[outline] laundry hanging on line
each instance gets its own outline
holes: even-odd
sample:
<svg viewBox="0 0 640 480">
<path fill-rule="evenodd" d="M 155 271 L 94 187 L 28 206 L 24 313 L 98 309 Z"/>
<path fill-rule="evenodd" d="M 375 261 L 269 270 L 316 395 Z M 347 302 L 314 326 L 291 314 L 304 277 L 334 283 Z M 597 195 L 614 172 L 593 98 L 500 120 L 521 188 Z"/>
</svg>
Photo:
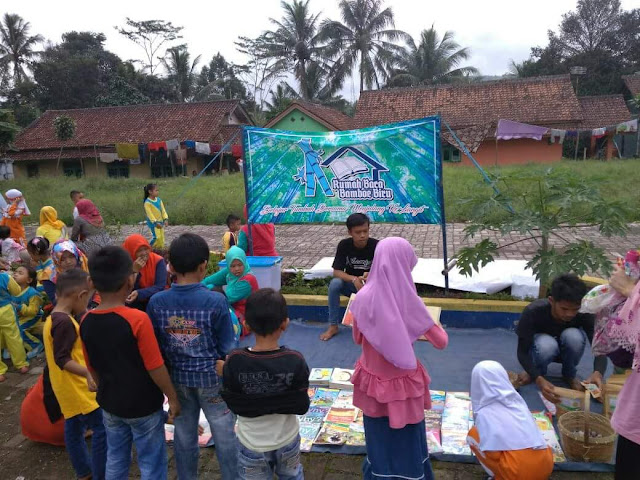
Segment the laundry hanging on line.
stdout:
<svg viewBox="0 0 640 480">
<path fill-rule="evenodd" d="M 116 143 L 116 152 L 119 158 L 124 159 L 135 159 L 139 158 L 139 149 L 138 144 L 130 143 Z"/>
</svg>

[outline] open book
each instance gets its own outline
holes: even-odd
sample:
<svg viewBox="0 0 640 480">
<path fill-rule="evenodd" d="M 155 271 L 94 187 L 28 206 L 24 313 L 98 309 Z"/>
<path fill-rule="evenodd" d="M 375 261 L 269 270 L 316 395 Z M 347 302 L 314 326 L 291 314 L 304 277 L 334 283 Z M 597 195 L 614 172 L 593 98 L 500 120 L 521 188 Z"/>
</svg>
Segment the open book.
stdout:
<svg viewBox="0 0 640 480">
<path fill-rule="evenodd" d="M 355 157 L 344 157 L 333 160 L 330 165 L 330 168 L 337 179 L 342 180 L 353 176 L 360 173 L 368 172 L 368 167 L 361 161 Z"/>
<path fill-rule="evenodd" d="M 352 303 L 356 297 L 356 294 L 351 294 L 349 301 L 347 305 L 345 313 L 342 320 L 342 324 L 346 326 L 353 326 L 353 316 L 351 312 L 351 307 Z M 437 307 L 427 306 L 427 310 L 436 325 L 441 326 L 440 318 L 442 309 L 441 307 Z M 421 336 L 418 340 L 427 341 L 425 337 Z"/>
</svg>

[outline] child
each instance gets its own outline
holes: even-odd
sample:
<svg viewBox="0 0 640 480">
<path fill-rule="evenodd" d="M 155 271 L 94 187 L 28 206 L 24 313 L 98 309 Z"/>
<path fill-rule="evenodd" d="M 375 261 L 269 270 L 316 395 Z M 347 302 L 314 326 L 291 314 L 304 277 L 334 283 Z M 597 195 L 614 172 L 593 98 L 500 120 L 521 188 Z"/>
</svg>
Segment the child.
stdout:
<svg viewBox="0 0 640 480">
<path fill-rule="evenodd" d="M 79 325 L 75 318 L 85 312 L 90 296 L 90 291 L 87 273 L 78 269 L 73 269 L 60 275 L 56 283 L 57 304 L 50 316 L 45 320 L 43 337 L 50 381 L 65 419 L 64 429 L 66 449 L 78 479 L 104 479 L 107 447 L 102 411 L 96 402 L 95 383 L 87 368 L 79 334 Z M 88 451 L 84 435 L 87 428 L 93 431 L 91 456 Z"/>
<path fill-rule="evenodd" d="M 98 386 L 97 400 L 103 410 L 108 444 L 106 479 L 129 479 L 132 443 L 136 445 L 138 465 L 143 480 L 162 480 L 167 478 L 167 459 L 164 428 L 163 393 L 167 396 L 172 416 L 180 414 L 180 405 L 161 354 L 148 316 L 143 312 L 125 306 L 125 301 L 133 286 L 132 261 L 126 250 L 116 246 L 107 246 L 94 253 L 89 262 L 91 283 L 101 295 L 101 304 L 84 317 L 80 330 L 89 369 L 95 376 Z"/>
<path fill-rule="evenodd" d="M 30 264 L 30 257 L 24 246 L 18 243 L 12 238 L 10 237 L 11 231 L 8 226 L 0 226 L 0 240 L 2 240 L 0 248 L 2 255 L 2 259 L 6 264 L 10 266 L 15 263 L 20 263 L 28 265 Z"/>
<path fill-rule="evenodd" d="M 416 357 L 412 344 L 423 335 L 438 349 L 444 349 L 449 341 L 446 332 L 432 320 L 422 300 L 417 294 L 411 273 L 418 261 L 413 248 L 405 239 L 390 237 L 379 242 L 376 249 L 376 258 L 365 286 L 360 290 L 352 304 L 353 324 L 353 337 L 356 344 L 362 345 L 362 353 L 356 364 L 352 380 L 354 387 L 353 404 L 363 410 L 367 455 L 363 468 L 364 478 L 368 480 L 375 478 L 419 478 L 429 480 L 433 478 L 427 445 L 424 410 L 432 408 L 429 390 L 430 377 Z"/>
<path fill-rule="evenodd" d="M 56 303 L 56 293 L 55 284 L 59 275 L 69 270 L 78 268 L 88 273 L 88 261 L 86 256 L 81 252 L 73 241 L 69 240 L 59 240 L 53 247 L 51 251 L 51 255 L 53 262 L 53 268 L 48 282 L 43 282 L 43 287 L 52 305 Z"/>
<path fill-rule="evenodd" d="M 242 336 L 248 335 L 248 331 L 246 327 L 244 317 L 246 300 L 252 292 L 258 291 L 259 286 L 256 278 L 252 273 L 245 254 L 243 250 L 238 247 L 231 247 L 226 255 L 227 267 L 204 279 L 203 284 L 208 288 L 220 287 L 226 284 L 225 294 L 239 321 L 242 326 Z"/>
<path fill-rule="evenodd" d="M 40 293 L 45 291 L 44 286 L 45 282 L 49 282 L 53 286 L 51 279 L 54 268 L 54 264 L 49 249 L 50 244 L 46 238 L 42 237 L 33 237 L 27 244 L 27 250 L 31 258 L 32 264 L 35 265 L 35 269 L 37 276 L 37 288 Z M 50 291 L 52 288 L 55 292 L 55 287 L 50 287 Z"/>
<path fill-rule="evenodd" d="M 537 426 L 528 406 L 512 385 L 505 369 L 496 361 L 482 361 L 473 368 L 471 379 L 471 398 L 475 421 L 475 425 L 469 432 L 467 440 L 475 456 L 491 477 L 497 480 L 544 480 L 549 478 L 554 468 L 553 454 Z"/>
<path fill-rule="evenodd" d="M 168 217 L 163 202 L 158 196 L 159 191 L 156 184 L 147 184 L 144 188 L 144 199 L 143 201 L 147 225 L 151 231 L 152 237 L 150 244 L 155 248 L 163 248 L 165 240 L 164 233 L 164 227 L 168 226 Z"/>
<path fill-rule="evenodd" d="M 9 274 L 2 272 L 0 275 L 0 344 L 9 350 L 10 356 L 14 366 L 20 373 L 25 374 L 29 371 L 29 366 L 17 323 L 16 322 L 16 315 L 12 303 L 12 297 L 20 294 L 21 288 Z M 5 372 L 9 369 L 0 357 L 0 383 L 6 380 Z"/>
<path fill-rule="evenodd" d="M 216 361 L 225 358 L 233 347 L 235 342 L 227 301 L 222 294 L 208 291 L 201 282 L 204 277 L 209 256 L 209 249 L 205 240 L 198 235 L 186 233 L 172 241 L 169 250 L 169 265 L 177 280 L 170 289 L 156 294 L 150 299 L 147 310 L 177 391 L 179 401 L 184 407 L 183 414 L 175 420 L 174 448 L 178 480 L 189 480 L 197 477 L 198 465 L 198 419 L 201 408 L 210 424 L 223 480 L 237 480 L 237 453 L 234 430 L 235 418 L 220 396 L 220 380 L 216 372 Z"/>
<path fill-rule="evenodd" d="M 69 236 L 67 234 L 66 225 L 62 221 L 58 219 L 58 215 L 56 209 L 50 206 L 43 206 L 40 211 L 40 225 L 36 231 L 36 236 L 47 238 L 50 244 L 53 244 L 62 238 L 65 239 Z"/>
<path fill-rule="evenodd" d="M 44 348 L 41 341 L 33 333 L 41 334 L 42 330 L 41 319 L 42 314 L 41 309 L 44 302 L 42 296 L 36 289 L 37 283 L 37 274 L 34 268 L 24 266 L 20 266 L 13 272 L 13 278 L 23 291 L 18 295 L 14 296 L 13 301 L 18 318 L 19 327 L 28 360 L 40 354 Z"/>
<path fill-rule="evenodd" d="M 75 220 L 79 215 L 78 209 L 77 208 L 77 204 L 80 200 L 84 199 L 84 193 L 80 191 L 74 190 L 73 189 L 70 193 L 70 198 L 74 205 L 73 214 L 73 219 Z"/>
<path fill-rule="evenodd" d="M 241 226 L 241 219 L 235 215 L 231 214 L 226 218 L 226 224 L 230 230 L 224 234 L 222 239 L 223 251 L 225 253 L 233 246 L 238 245 L 238 236 Z"/>
<path fill-rule="evenodd" d="M 340 302 L 341 294 L 348 297 L 363 288 L 365 276 L 370 270 L 378 240 L 369 237 L 370 220 L 366 215 L 359 213 L 354 213 L 347 218 L 346 224 L 350 238 L 343 239 L 338 245 L 333 264 L 333 278 L 330 282 L 328 296 L 329 320 L 329 327 L 319 338 L 324 341 L 329 340 L 339 332 L 339 323 L 341 319 Z"/>
<path fill-rule="evenodd" d="M 127 237 L 123 243 L 123 247 L 129 254 L 133 262 L 133 270 L 136 275 L 134 289 L 127 299 L 127 304 L 133 308 L 137 308 L 144 311 L 149 299 L 155 294 L 165 289 L 167 284 L 167 266 L 163 257 L 158 254 L 153 252 L 149 243 L 143 235 L 134 234 Z"/>
<path fill-rule="evenodd" d="M 257 479 L 272 480 L 274 473 L 280 478 L 303 479 L 303 468 L 300 462 L 300 445 L 299 424 L 296 415 L 304 415 L 309 408 L 308 385 L 309 369 L 302 354 L 279 345 L 279 339 L 289 324 L 286 302 L 282 294 L 268 288 L 252 293 L 247 301 L 246 320 L 250 329 L 255 335 L 255 346 L 235 350 L 228 356 L 226 362 L 218 361 L 218 368 L 223 367 L 223 390 L 222 395 L 230 409 L 237 415 L 238 459 L 239 479 Z"/>
<path fill-rule="evenodd" d="M 0 225 L 6 226 L 10 228 L 11 234 L 10 236 L 18 243 L 22 245 L 26 244 L 26 237 L 24 227 L 22 223 L 22 216 L 30 216 L 30 212 L 21 192 L 16 189 L 10 189 L 4 194 L 9 201 L 9 204 L 3 209 L 3 217 Z"/>
<path fill-rule="evenodd" d="M 251 256 L 279 256 L 275 248 L 276 239 L 275 236 L 275 227 L 273 223 L 267 224 L 251 224 L 251 235 L 249 235 L 249 225 L 244 225 L 241 229 L 238 235 L 238 246 L 244 250 L 248 255 L 252 249 Z M 245 204 L 244 213 L 245 219 L 248 219 L 248 211 Z M 249 248 L 249 238 L 251 237 L 252 248 Z"/>
</svg>

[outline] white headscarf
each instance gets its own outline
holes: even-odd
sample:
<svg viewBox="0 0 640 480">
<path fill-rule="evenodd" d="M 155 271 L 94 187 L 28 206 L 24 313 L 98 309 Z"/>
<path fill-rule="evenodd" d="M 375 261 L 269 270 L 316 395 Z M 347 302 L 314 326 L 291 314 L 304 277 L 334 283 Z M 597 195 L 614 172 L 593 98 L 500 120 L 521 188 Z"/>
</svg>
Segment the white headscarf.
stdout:
<svg viewBox="0 0 640 480">
<path fill-rule="evenodd" d="M 9 189 L 5 194 L 8 200 L 13 200 L 23 197 L 22 192 L 16 189 Z M 24 198 L 22 198 L 18 204 L 18 208 L 23 210 L 23 215 L 29 215 L 31 214 Z M 8 209 L 11 205 L 8 205 L 4 208 Z"/>
<path fill-rule="evenodd" d="M 507 451 L 531 448 L 535 449 L 546 448 L 547 445 L 528 407 L 522 398 L 515 390 L 509 380 L 507 372 L 497 361 L 482 361 L 475 366 L 472 372 L 471 385 L 471 397 L 476 426 L 480 440 L 479 448 L 483 451 Z"/>
</svg>

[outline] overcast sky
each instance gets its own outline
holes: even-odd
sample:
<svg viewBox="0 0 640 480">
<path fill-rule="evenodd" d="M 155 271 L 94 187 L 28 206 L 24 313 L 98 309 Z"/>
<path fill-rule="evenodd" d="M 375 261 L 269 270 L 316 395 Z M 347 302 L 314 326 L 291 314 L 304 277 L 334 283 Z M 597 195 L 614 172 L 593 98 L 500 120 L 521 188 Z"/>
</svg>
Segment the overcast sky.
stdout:
<svg viewBox="0 0 640 480">
<path fill-rule="evenodd" d="M 54 42 L 59 42 L 62 33 L 72 30 L 102 32 L 107 36 L 106 48 L 124 59 L 143 59 L 143 50 L 116 32 L 113 26 L 124 25 L 126 16 L 136 20 L 163 19 L 184 27 L 182 42 L 187 43 L 193 56 L 202 54 L 202 64 L 208 63 L 211 57 L 218 52 L 234 63 L 243 63 L 245 59 L 235 50 L 234 41 L 239 35 L 253 37 L 269 27 L 268 18 L 281 18 L 280 0 L 211 0 L 207 1 L 185 0 L 176 1 L 156 0 L 111 0 L 103 2 L 68 0 L 57 2 L 38 0 L 3 0 L 1 12 L 17 13 L 31 23 L 33 33 L 39 33 Z M 528 58 L 531 47 L 546 44 L 548 29 L 556 30 L 563 14 L 575 8 L 577 0 L 540 0 L 534 3 L 510 0 L 491 0 L 484 2 L 473 0 L 442 1 L 414 0 L 388 0 L 384 3 L 393 9 L 397 27 L 416 37 L 433 23 L 439 33 L 451 29 L 460 45 L 471 47 L 472 55 L 469 64 L 478 68 L 483 75 L 500 75 L 506 72 L 511 59 L 518 61 Z M 339 19 L 338 0 L 311 0 L 312 10 L 321 12 L 323 17 Z M 360 88 L 355 80 L 347 83 L 343 94 L 351 100 Z M 640 8 L 640 0 L 622 0 L 623 9 Z"/>
</svg>

